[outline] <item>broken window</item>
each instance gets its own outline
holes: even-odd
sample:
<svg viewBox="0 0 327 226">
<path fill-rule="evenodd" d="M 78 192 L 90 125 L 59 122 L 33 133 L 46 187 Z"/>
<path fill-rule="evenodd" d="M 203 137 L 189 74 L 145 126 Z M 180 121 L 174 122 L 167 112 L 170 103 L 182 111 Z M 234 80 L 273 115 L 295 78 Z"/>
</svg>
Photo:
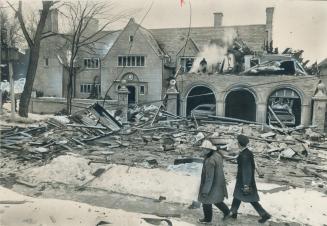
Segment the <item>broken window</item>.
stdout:
<svg viewBox="0 0 327 226">
<path fill-rule="evenodd" d="M 189 72 L 191 69 L 193 65 L 195 58 L 196 57 L 180 57 L 180 62 L 181 70 L 184 72 Z"/>
<path fill-rule="evenodd" d="M 256 65 L 245 71 L 241 74 L 258 75 L 306 75 L 306 73 L 302 67 L 296 61 L 292 60 L 274 60 L 276 61 L 271 61 L 265 62 L 261 64 Z"/>
</svg>

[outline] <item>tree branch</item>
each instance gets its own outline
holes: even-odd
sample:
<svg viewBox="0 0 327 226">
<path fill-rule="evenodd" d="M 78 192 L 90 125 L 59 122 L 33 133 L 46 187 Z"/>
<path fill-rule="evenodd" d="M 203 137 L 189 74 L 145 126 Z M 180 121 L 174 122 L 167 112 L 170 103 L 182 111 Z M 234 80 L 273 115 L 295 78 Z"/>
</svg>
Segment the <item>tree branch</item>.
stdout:
<svg viewBox="0 0 327 226">
<path fill-rule="evenodd" d="M 34 45 L 34 44 L 26 28 L 25 23 L 23 19 L 22 12 L 22 3 L 23 2 L 19 1 L 19 5 L 18 10 L 15 9 L 13 5 L 9 3 L 9 1 L 6 2 L 9 4 L 9 5 L 14 11 L 19 21 L 22 31 L 27 42 L 30 48 L 31 47 Z"/>
</svg>

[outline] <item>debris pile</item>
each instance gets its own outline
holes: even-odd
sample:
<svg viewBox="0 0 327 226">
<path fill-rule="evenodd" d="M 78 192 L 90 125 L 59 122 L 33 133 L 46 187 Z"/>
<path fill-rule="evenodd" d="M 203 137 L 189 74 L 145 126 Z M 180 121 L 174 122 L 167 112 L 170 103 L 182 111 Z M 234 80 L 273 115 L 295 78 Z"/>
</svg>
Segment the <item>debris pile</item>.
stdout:
<svg viewBox="0 0 327 226">
<path fill-rule="evenodd" d="M 236 119 L 216 116 L 184 118 L 170 114 L 162 107 L 150 106 L 136 107 L 129 110 L 130 122 L 124 125 L 119 121 L 120 117 L 117 113 L 111 114 L 99 105 L 95 104 L 68 117 L 54 116 L 34 127 L 1 127 L 1 157 L 11 158 L 22 162 L 26 165 L 41 166 L 51 163 L 59 156 L 64 156 L 68 153 L 74 153 L 84 157 L 88 164 L 94 163 L 107 164 L 116 164 L 147 168 L 166 168 L 170 165 L 170 170 L 180 170 L 184 167 L 190 167 L 190 174 L 192 174 L 192 165 L 188 166 L 187 164 L 202 161 L 198 147 L 204 139 L 210 139 L 221 151 L 230 163 L 234 163 L 238 150 L 235 137 L 239 134 L 245 134 L 251 139 L 250 147 L 256 156 L 259 167 L 272 174 L 269 179 L 283 182 L 287 181 L 285 172 L 278 172 L 276 165 L 288 166 L 287 176 L 294 177 L 315 177 L 319 180 L 325 180 L 327 169 L 326 161 L 327 157 L 327 141 L 324 134 L 314 132 L 314 128 L 300 126 L 291 128 L 287 127 L 282 128 Z M 90 174 L 74 177 L 78 182 L 86 182 Z"/>
</svg>

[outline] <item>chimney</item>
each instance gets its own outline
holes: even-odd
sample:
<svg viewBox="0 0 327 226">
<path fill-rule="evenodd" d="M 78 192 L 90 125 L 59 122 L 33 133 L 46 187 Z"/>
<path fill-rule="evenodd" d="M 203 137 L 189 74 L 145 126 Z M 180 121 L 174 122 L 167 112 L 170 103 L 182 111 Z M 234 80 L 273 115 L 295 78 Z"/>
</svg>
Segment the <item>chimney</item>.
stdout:
<svg viewBox="0 0 327 226">
<path fill-rule="evenodd" d="M 268 46 L 271 42 L 272 41 L 273 21 L 273 17 L 274 11 L 274 7 L 270 7 L 266 8 L 266 32 L 267 36 L 266 38 L 266 42 L 268 42 Z"/>
<path fill-rule="evenodd" d="M 214 13 L 214 26 L 215 28 L 220 27 L 222 26 L 223 14 L 224 13 L 219 12 L 218 13 Z"/>
<path fill-rule="evenodd" d="M 273 21 L 274 7 L 270 7 L 266 8 L 266 24 L 267 26 L 270 25 L 272 26 Z"/>
<path fill-rule="evenodd" d="M 48 14 L 46 21 L 45 26 L 43 31 L 46 32 L 53 32 L 57 33 L 58 31 L 58 10 L 56 9 L 51 9 Z"/>
</svg>

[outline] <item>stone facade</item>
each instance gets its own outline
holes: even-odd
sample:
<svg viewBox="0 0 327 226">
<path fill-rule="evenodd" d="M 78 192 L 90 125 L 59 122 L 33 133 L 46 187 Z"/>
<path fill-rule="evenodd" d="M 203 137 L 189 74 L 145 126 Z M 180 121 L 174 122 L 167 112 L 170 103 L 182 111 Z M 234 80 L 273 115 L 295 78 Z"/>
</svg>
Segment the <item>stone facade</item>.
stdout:
<svg viewBox="0 0 327 226">
<path fill-rule="evenodd" d="M 101 96 L 110 99 L 117 99 L 119 84 L 122 79 L 127 81 L 127 87 L 130 93 L 129 96 L 130 102 L 134 102 L 139 104 L 146 103 L 160 104 L 159 100 L 163 98 L 169 85 L 169 81 L 175 74 L 180 65 L 180 61 L 181 57 L 196 57 L 199 52 L 207 45 L 213 41 L 222 40 L 227 35 L 236 35 L 242 39 L 249 47 L 255 51 L 262 51 L 263 43 L 268 40 L 267 34 L 267 30 L 272 31 L 272 26 L 273 10 L 266 10 L 267 16 L 266 24 L 235 26 L 222 26 L 223 14 L 218 12 L 219 20 L 219 26 L 205 27 L 197 27 L 191 28 L 188 36 L 189 28 L 146 29 L 141 26 L 131 19 L 122 31 L 110 32 L 103 36 L 104 30 L 100 35 L 104 37 L 96 43 L 97 50 L 92 54 L 81 52 L 78 58 L 79 71 L 74 79 L 74 94 L 75 98 L 88 98 L 90 95 L 89 85 L 96 84 L 99 88 Z M 62 48 L 65 46 L 63 38 L 58 37 L 50 37 L 42 41 L 40 56 L 34 87 L 35 90 L 43 92 L 44 96 L 66 97 L 68 78 L 68 74 L 63 62 L 66 60 L 67 48 Z M 121 56 L 144 56 L 145 60 L 145 65 L 140 67 L 134 66 L 124 66 L 118 65 L 118 58 Z M 55 10 L 51 12 L 47 22 L 46 30 L 58 32 L 58 14 Z M 98 68 L 83 68 L 83 61 L 88 58 L 98 59 Z M 99 23 L 95 20 L 92 20 L 89 32 L 96 31 Z"/>
<path fill-rule="evenodd" d="M 101 82 L 101 92 L 102 96 L 109 95 L 111 98 L 116 99 L 121 80 L 126 80 L 126 85 L 130 92 L 134 92 L 135 102 L 138 103 L 142 103 L 155 100 L 159 100 L 162 98 L 163 70 L 163 54 L 157 45 L 155 41 L 148 31 L 136 24 L 132 18 L 119 36 L 103 60 Z M 123 57 L 125 56 L 144 57 L 144 66 L 120 66 L 118 63 L 118 57 Z M 141 85 L 143 88 L 145 90 L 141 90 Z"/>
<path fill-rule="evenodd" d="M 310 125 L 311 123 L 312 98 L 319 80 L 317 77 L 311 76 L 277 76 L 273 75 L 267 76 L 250 76 L 228 75 L 189 74 L 185 74 L 178 77 L 177 82 L 178 91 L 180 92 L 180 107 L 179 111 L 181 115 L 186 116 L 187 114 L 187 99 L 192 89 L 196 87 L 206 87 L 214 93 L 216 108 L 216 114 L 219 116 L 225 116 L 226 110 L 226 98 L 230 92 L 240 90 L 249 92 L 254 98 L 256 108 L 255 119 L 259 122 L 265 123 L 267 118 L 268 99 L 276 90 L 285 89 L 292 90 L 299 95 L 301 102 L 301 110 L 300 123 L 304 125 Z"/>
</svg>

